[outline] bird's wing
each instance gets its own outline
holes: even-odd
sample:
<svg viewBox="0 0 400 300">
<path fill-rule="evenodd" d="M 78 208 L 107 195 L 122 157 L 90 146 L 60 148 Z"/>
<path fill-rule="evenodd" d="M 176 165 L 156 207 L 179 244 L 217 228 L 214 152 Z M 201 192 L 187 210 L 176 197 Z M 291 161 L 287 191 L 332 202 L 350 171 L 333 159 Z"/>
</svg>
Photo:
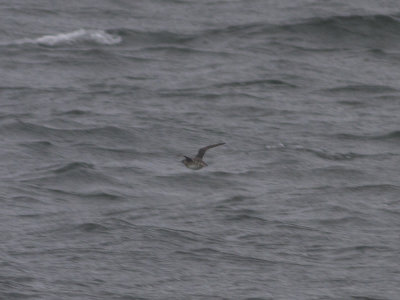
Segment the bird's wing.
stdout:
<svg viewBox="0 0 400 300">
<path fill-rule="evenodd" d="M 188 161 L 192 162 L 194 160 L 192 158 L 185 156 L 184 156 Z"/>
<path fill-rule="evenodd" d="M 198 158 L 202 159 L 205 153 L 208 149 L 216 147 L 222 145 L 226 144 L 224 143 L 217 143 L 219 144 L 215 144 L 204 147 L 199 149 L 198 154 L 197 152 L 196 158 Z"/>
</svg>

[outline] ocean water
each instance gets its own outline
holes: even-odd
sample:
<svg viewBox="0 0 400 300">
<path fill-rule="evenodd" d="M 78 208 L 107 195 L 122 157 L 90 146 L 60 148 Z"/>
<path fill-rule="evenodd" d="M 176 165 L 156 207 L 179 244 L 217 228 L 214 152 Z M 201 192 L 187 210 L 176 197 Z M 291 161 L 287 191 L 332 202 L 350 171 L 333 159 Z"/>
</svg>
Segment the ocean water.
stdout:
<svg viewBox="0 0 400 300">
<path fill-rule="evenodd" d="M 310 1 L 214 0 L 188 1 L 51 1 L 13 0 L 0 3 L 0 299 L 394 299 L 400 299 L 400 120 L 400 10 L 397 1 Z M 187 170 L 181 162 L 182 155 L 194 155 L 200 147 L 220 142 L 227 145 L 208 150 L 204 158 L 209 166 L 198 171 Z"/>
</svg>

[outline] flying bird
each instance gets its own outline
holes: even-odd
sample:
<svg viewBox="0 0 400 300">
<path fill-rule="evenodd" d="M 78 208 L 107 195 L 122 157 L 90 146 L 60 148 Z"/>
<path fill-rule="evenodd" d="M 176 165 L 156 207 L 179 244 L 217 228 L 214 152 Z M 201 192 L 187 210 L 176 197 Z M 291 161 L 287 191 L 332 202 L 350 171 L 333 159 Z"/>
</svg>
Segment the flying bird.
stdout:
<svg viewBox="0 0 400 300">
<path fill-rule="evenodd" d="M 185 156 L 184 155 L 185 159 L 181 161 L 187 168 L 194 170 L 198 170 L 208 165 L 203 161 L 203 157 L 208 149 L 216 147 L 222 145 L 226 144 L 224 143 L 219 143 L 211 145 L 199 149 L 197 155 L 193 158 L 187 157 L 189 156 Z"/>
</svg>

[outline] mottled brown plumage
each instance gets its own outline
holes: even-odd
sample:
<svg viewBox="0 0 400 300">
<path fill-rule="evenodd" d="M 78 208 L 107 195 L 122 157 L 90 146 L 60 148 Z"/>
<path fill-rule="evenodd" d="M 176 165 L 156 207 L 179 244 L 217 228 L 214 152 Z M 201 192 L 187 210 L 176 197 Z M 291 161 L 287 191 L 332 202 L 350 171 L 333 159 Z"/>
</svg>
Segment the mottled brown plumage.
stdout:
<svg viewBox="0 0 400 300">
<path fill-rule="evenodd" d="M 188 168 L 194 170 L 198 170 L 208 165 L 201 159 L 204 157 L 205 153 L 208 149 L 216 147 L 222 145 L 226 144 L 224 143 L 218 143 L 216 144 L 210 145 L 199 149 L 197 155 L 193 158 L 189 158 L 191 157 L 183 156 L 186 158 L 181 162 Z"/>
</svg>

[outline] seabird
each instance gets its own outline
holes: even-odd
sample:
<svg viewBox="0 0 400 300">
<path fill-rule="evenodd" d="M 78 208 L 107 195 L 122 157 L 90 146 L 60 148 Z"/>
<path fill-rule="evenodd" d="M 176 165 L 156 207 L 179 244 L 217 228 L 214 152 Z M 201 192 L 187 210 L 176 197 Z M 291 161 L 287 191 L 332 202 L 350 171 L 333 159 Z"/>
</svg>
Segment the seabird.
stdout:
<svg viewBox="0 0 400 300">
<path fill-rule="evenodd" d="M 215 144 L 204 147 L 199 149 L 197 155 L 193 158 L 187 157 L 189 156 L 185 156 L 184 155 L 185 159 L 181 161 L 187 168 L 194 170 L 198 170 L 206 166 L 208 166 L 202 159 L 205 153 L 208 149 L 216 147 L 222 145 L 226 144 L 224 143 L 217 143 L 219 144 Z"/>
</svg>

